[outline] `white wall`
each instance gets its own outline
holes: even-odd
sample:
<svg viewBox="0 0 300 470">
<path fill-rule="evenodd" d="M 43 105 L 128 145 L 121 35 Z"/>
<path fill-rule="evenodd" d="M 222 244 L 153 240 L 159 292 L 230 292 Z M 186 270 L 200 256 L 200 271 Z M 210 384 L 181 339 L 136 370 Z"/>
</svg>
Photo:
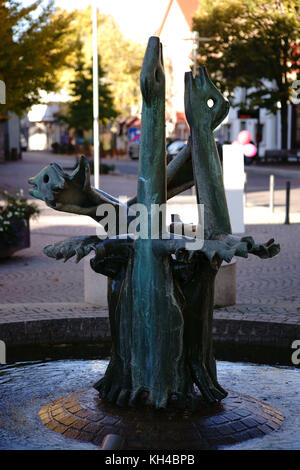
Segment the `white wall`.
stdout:
<svg viewBox="0 0 300 470">
<path fill-rule="evenodd" d="M 233 234 L 238 233 L 244 233 L 245 229 L 244 224 L 244 158 L 242 148 L 240 145 L 223 145 L 223 175 L 224 185 Z"/>
<path fill-rule="evenodd" d="M 266 149 L 281 149 L 281 134 L 280 111 L 279 109 L 276 115 L 270 113 L 265 109 L 260 109 L 260 123 L 264 125 L 263 134 L 263 139 L 259 145 L 260 156 L 264 156 Z M 241 128 L 241 123 L 243 120 L 246 124 L 246 128 L 251 134 L 253 140 L 256 145 L 256 129 L 257 119 L 239 119 L 237 115 L 238 111 L 238 107 L 231 107 L 229 113 L 228 117 L 221 127 L 221 132 L 224 124 L 230 125 L 230 140 L 232 141 L 236 140 Z M 244 91 L 240 88 L 235 89 L 235 102 L 240 101 L 244 93 Z M 291 126 L 291 105 L 289 105 L 288 117 L 289 121 L 289 139 L 288 143 L 290 147 L 291 138 L 290 134 Z M 269 84 L 270 88 L 273 84 Z"/>
<path fill-rule="evenodd" d="M 32 123 L 31 127 L 29 128 L 28 145 L 28 150 L 33 151 L 40 151 L 47 150 L 47 135 L 46 126 L 42 123 Z"/>
<path fill-rule="evenodd" d="M 178 4 L 174 0 L 160 37 L 163 47 L 163 51 L 165 62 L 166 84 L 166 115 L 171 118 L 171 122 L 168 123 L 169 127 L 174 127 L 176 122 L 176 112 L 184 112 L 184 76 L 185 72 L 190 71 L 192 47 L 193 41 L 185 39 L 192 38 L 192 34 L 189 26 Z M 167 135 L 171 135 L 170 130 Z"/>
</svg>

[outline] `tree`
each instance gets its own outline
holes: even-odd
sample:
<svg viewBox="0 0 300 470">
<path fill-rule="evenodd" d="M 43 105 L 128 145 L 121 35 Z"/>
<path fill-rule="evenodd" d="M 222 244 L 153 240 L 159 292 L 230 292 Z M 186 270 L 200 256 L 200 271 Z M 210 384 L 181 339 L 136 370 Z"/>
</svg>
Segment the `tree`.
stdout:
<svg viewBox="0 0 300 470">
<path fill-rule="evenodd" d="M 246 2 L 239 0 L 201 0 L 199 10 L 193 20 L 193 26 L 200 36 L 210 37 L 211 41 L 199 43 L 200 62 L 205 64 L 217 84 L 224 92 L 225 88 L 232 96 L 235 87 L 245 87 L 247 91 L 246 103 L 235 103 L 250 108 L 265 108 L 274 114 L 277 110 L 279 102 L 281 106 L 281 133 L 282 148 L 287 148 L 287 117 L 288 103 L 292 93 L 292 84 L 300 70 L 299 12 L 300 0 L 250 0 Z"/>
<path fill-rule="evenodd" d="M 77 65 L 75 68 L 75 79 L 70 83 L 72 100 L 69 104 L 67 114 L 64 116 L 60 116 L 60 118 L 67 122 L 70 127 L 78 130 L 80 129 L 89 130 L 93 128 L 93 75 L 92 66 L 86 67 L 84 62 L 81 43 L 78 40 L 77 61 Z M 106 82 L 105 74 L 101 64 L 101 60 L 99 56 L 98 60 L 99 66 L 98 72 L 99 76 L 99 117 L 100 123 L 104 123 L 117 116 L 117 112 L 114 107 L 113 98 L 109 86 Z"/>
<path fill-rule="evenodd" d="M 0 35 L 1 39 L 0 62 L 0 79 L 6 83 L 6 104 L 1 107 L 2 114 L 8 111 L 14 112 L 20 116 L 33 105 L 40 102 L 40 90 L 55 91 L 59 88 L 58 73 L 61 68 L 67 65 L 67 58 L 73 46 L 71 35 L 73 14 L 55 9 L 52 1 L 43 6 L 40 0 L 36 1 L 29 7 L 24 7 L 17 0 L 0 0 Z"/>
<path fill-rule="evenodd" d="M 109 84 L 116 108 L 118 113 L 126 117 L 135 113 L 140 104 L 139 77 L 145 47 L 124 38 L 118 26 L 112 17 L 108 15 L 98 14 L 98 30 L 99 32 L 98 45 L 102 65 L 105 70 L 106 79 Z M 83 60 L 85 64 L 91 63 L 92 51 L 92 33 L 91 8 L 89 7 L 84 10 L 78 10 L 74 11 L 74 20 L 73 25 L 74 29 L 72 34 L 73 40 L 77 41 L 78 36 L 80 38 L 82 45 Z M 74 79 L 74 69 L 64 69 L 61 75 L 61 80 L 69 91 L 70 84 Z M 69 62 L 75 63 L 76 59 L 76 53 L 74 50 Z"/>
</svg>

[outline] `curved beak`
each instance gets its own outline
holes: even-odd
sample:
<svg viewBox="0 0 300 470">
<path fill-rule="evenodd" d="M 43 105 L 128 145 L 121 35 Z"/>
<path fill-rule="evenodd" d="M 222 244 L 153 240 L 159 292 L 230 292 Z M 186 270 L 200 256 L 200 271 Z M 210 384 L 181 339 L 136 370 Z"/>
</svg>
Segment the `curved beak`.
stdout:
<svg viewBox="0 0 300 470">
<path fill-rule="evenodd" d="M 37 177 L 32 177 L 28 179 L 28 182 L 29 184 L 34 186 L 34 188 L 33 189 L 29 191 L 29 194 L 36 198 L 43 200 L 43 198 L 38 189 L 38 182 Z"/>
</svg>

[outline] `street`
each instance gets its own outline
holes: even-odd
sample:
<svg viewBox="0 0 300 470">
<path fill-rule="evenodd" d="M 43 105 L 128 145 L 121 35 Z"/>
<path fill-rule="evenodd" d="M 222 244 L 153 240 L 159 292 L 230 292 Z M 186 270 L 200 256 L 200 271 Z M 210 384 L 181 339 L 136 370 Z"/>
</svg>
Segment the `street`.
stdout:
<svg viewBox="0 0 300 470">
<path fill-rule="evenodd" d="M 10 191 L 16 191 L 22 188 L 26 196 L 29 196 L 28 191 L 30 189 L 27 182 L 28 178 L 36 174 L 45 166 L 52 162 L 60 163 L 67 172 L 71 172 L 76 162 L 76 157 L 73 155 L 57 155 L 50 152 L 24 152 L 22 160 L 12 162 L 8 162 L 4 165 L 0 165 L 0 185 L 2 189 L 6 189 Z M 279 206 L 283 206 L 285 202 L 285 190 L 287 181 L 291 181 L 291 211 L 300 211 L 300 166 L 293 165 L 291 168 L 278 165 L 276 169 L 284 172 L 288 172 L 289 176 L 285 176 L 275 175 L 275 185 L 276 197 L 275 204 Z M 247 173 L 247 180 L 245 186 L 246 193 L 260 193 L 258 194 L 251 194 L 251 198 L 247 198 L 248 202 L 252 204 L 256 201 L 257 205 L 261 205 L 265 206 L 269 204 L 269 173 L 272 173 L 272 166 L 261 166 L 255 167 L 266 172 L 265 174 L 259 173 L 253 170 L 253 166 L 244 167 Z M 130 176 L 130 180 L 123 179 L 122 190 L 126 195 L 130 196 L 135 192 L 136 182 L 134 178 L 138 173 L 138 160 L 132 160 L 129 158 L 103 158 L 101 162 L 108 165 L 114 165 L 117 175 L 113 176 L 116 182 L 121 175 Z M 112 175 L 101 175 L 101 181 L 100 185 L 102 189 L 116 196 L 120 194 L 120 186 L 113 183 Z"/>
</svg>

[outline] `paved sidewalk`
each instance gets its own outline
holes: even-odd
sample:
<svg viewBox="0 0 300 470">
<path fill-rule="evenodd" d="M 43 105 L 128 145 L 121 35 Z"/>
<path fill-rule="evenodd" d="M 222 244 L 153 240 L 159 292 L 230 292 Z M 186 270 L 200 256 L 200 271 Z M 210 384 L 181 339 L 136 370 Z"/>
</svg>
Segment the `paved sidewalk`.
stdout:
<svg viewBox="0 0 300 470">
<path fill-rule="evenodd" d="M 66 263 L 48 258 L 42 253 L 42 248 L 47 245 L 71 236 L 95 234 L 96 224 L 87 218 L 83 226 L 84 217 L 70 215 L 65 217 L 61 216 L 48 218 L 55 219 L 56 224 L 39 227 L 37 222 L 32 223 L 31 240 L 31 247 L 16 253 L 9 259 L 0 261 L 0 295 L 2 304 L 19 303 L 84 302 L 83 277 L 84 260 L 77 264 L 71 259 Z M 273 308 L 286 308 L 290 311 L 300 309 L 300 224 L 282 225 L 268 225 L 246 226 L 246 233 L 253 236 L 258 241 L 266 241 L 273 236 L 281 245 L 281 253 L 273 259 L 263 260 L 251 255 L 246 259 L 237 258 L 237 304 L 256 305 L 266 305 Z M 78 225 L 73 225 L 78 219 Z M 66 221 L 72 222 L 66 226 Z M 64 224 L 60 225 L 60 219 Z"/>
</svg>

